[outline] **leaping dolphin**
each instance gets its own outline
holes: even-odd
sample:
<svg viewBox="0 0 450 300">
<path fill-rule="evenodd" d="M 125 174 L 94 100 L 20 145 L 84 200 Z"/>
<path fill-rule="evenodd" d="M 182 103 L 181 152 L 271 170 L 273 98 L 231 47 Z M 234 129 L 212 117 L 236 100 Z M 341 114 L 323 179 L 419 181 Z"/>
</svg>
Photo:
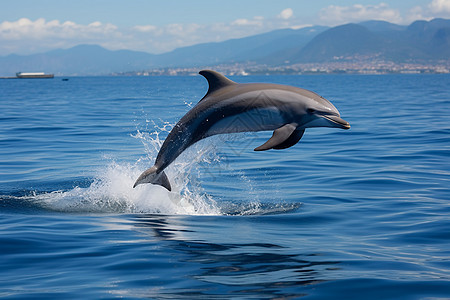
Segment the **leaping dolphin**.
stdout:
<svg viewBox="0 0 450 300">
<path fill-rule="evenodd" d="M 136 181 L 133 187 L 145 183 L 150 183 L 161 185 L 171 192 L 171 185 L 164 171 L 184 150 L 200 140 L 218 134 L 274 130 L 272 137 L 262 145 L 253 150 L 262 151 L 272 149 L 284 149 L 295 145 L 301 138 L 306 128 L 315 127 L 333 127 L 345 129 L 349 129 L 351 124 L 340 118 L 339 112 L 334 105 L 324 98 L 311 91 L 291 86 L 263 83 L 239 84 L 214 71 L 208 70 L 203 70 L 199 73 L 205 77 L 209 85 L 206 95 L 186 114 L 177 123 L 166 138 L 157 156 L 154 166 L 143 172 Z"/>
</svg>

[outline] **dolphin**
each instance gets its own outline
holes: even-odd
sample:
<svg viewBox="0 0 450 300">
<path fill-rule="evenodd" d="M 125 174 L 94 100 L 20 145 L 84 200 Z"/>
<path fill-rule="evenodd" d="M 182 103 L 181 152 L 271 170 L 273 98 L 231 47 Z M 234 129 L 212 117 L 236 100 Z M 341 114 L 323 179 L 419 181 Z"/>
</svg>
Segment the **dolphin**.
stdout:
<svg viewBox="0 0 450 300">
<path fill-rule="evenodd" d="M 295 145 L 302 137 L 306 128 L 315 127 L 332 127 L 344 129 L 349 129 L 351 124 L 340 118 L 340 114 L 334 105 L 324 98 L 311 91 L 291 86 L 265 83 L 259 83 L 239 84 L 212 70 L 203 70 L 198 73 L 205 77 L 209 86 L 206 95 L 189 111 L 180 119 L 167 136 L 158 154 L 154 165 L 139 176 L 133 187 L 146 183 L 161 185 L 171 192 L 171 185 L 164 171 L 184 150 L 200 140 L 218 134 L 275 130 L 271 138 L 253 150 L 262 151 L 273 149 L 284 149 Z"/>
</svg>

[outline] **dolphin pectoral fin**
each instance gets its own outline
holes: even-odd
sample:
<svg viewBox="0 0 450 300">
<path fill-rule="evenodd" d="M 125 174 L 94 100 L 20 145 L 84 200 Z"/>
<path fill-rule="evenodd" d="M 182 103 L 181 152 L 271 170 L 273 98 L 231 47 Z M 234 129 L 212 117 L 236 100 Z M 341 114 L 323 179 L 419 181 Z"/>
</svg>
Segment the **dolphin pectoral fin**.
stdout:
<svg viewBox="0 0 450 300">
<path fill-rule="evenodd" d="M 150 183 L 162 186 L 168 190 L 169 191 L 171 191 L 171 186 L 167 176 L 164 171 L 157 173 L 158 168 L 154 165 L 153 167 L 143 172 L 136 181 L 133 187 L 134 188 L 138 185 L 146 183 Z"/>
<path fill-rule="evenodd" d="M 272 137 L 262 145 L 254 149 L 254 151 L 263 151 L 271 149 L 283 144 L 285 141 L 289 139 L 292 134 L 296 129 L 296 128 L 297 127 L 292 124 L 287 124 L 279 128 L 274 131 Z"/>
<path fill-rule="evenodd" d="M 303 135 L 305 131 L 305 129 L 302 129 L 298 130 L 294 130 L 294 132 L 283 142 L 273 147 L 273 149 L 285 149 L 293 146 L 298 143 L 298 142 L 301 138 Z"/>
</svg>

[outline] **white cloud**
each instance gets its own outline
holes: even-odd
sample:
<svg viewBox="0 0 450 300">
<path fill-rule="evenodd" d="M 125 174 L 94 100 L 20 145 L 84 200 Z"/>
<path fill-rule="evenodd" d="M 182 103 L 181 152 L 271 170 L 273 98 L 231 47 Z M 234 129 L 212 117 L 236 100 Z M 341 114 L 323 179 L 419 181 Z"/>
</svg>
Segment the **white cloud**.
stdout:
<svg viewBox="0 0 450 300">
<path fill-rule="evenodd" d="M 114 25 L 110 24 L 103 24 L 100 22 L 96 22 L 86 25 L 82 25 L 67 21 L 63 23 L 57 20 L 53 20 L 48 22 L 42 18 L 33 21 L 26 18 L 22 18 L 13 22 L 3 21 L 0 25 L 0 39 L 3 40 L 28 39 L 38 40 L 44 38 L 59 38 L 66 39 L 78 36 L 88 37 L 89 36 L 96 37 L 100 35 L 110 35 L 116 32 L 118 28 Z"/>
<path fill-rule="evenodd" d="M 291 8 L 287 8 L 280 12 L 280 14 L 276 17 L 283 19 L 283 20 L 287 20 L 293 17 L 293 10 Z"/>
<path fill-rule="evenodd" d="M 416 20 L 430 20 L 434 18 L 450 18 L 450 0 L 432 0 L 428 5 L 422 6 L 416 6 L 410 9 L 408 14 L 405 18 L 408 24 Z"/>
<path fill-rule="evenodd" d="M 105 24 L 97 21 L 91 23 L 87 25 L 80 24 L 70 21 L 61 22 L 57 20 L 46 21 L 43 17 L 33 21 L 27 18 L 22 18 L 14 22 L 5 21 L 0 24 L 0 53 L 16 53 L 27 54 L 31 52 L 40 52 L 56 48 L 65 47 L 65 48 L 77 45 L 83 43 L 93 43 L 105 45 L 109 44 L 110 46 L 117 43 L 117 39 L 122 37 L 122 34 L 115 25 L 109 23 Z"/>
<path fill-rule="evenodd" d="M 136 25 L 138 26 L 134 26 L 133 29 L 137 30 L 135 31 L 144 32 L 153 32 L 157 31 L 157 27 L 153 25 Z"/>
<path fill-rule="evenodd" d="M 252 19 L 245 19 L 243 18 L 234 20 L 231 24 L 233 26 L 262 26 L 264 22 L 264 18 L 259 16 L 257 16 Z"/>
<path fill-rule="evenodd" d="M 419 6 L 415 6 L 402 14 L 397 10 L 385 3 L 381 3 L 373 5 L 368 5 L 356 4 L 349 6 L 345 6 L 331 5 L 319 11 L 319 18 L 321 24 L 333 26 L 353 22 L 359 22 L 369 20 L 382 20 L 398 24 L 409 24 L 416 20 L 430 20 L 437 17 L 450 18 L 450 0 L 431 0 L 427 5 Z"/>
<path fill-rule="evenodd" d="M 232 25 L 236 25 L 241 26 L 247 25 L 251 22 L 247 19 L 238 19 L 234 21 L 233 21 Z"/>
<path fill-rule="evenodd" d="M 290 26 L 290 28 L 296 30 L 308 27 L 311 27 L 315 25 L 313 24 L 302 24 L 300 25 L 294 25 Z M 312 31 L 314 31 L 313 29 Z"/>
<path fill-rule="evenodd" d="M 319 13 L 319 18 L 323 24 L 330 25 L 335 25 L 353 22 L 357 22 L 369 20 L 382 20 L 395 23 L 400 23 L 402 20 L 399 11 L 391 8 L 385 3 L 381 3 L 376 5 L 367 5 L 355 4 L 351 6 L 341 6 L 331 5 L 322 9 Z"/>
<path fill-rule="evenodd" d="M 416 20 L 423 20 L 432 19 L 425 16 L 425 10 L 420 6 L 416 6 L 410 9 L 408 14 L 405 18 L 405 22 L 408 24 Z"/>
<path fill-rule="evenodd" d="M 433 0 L 428 6 L 431 12 L 434 13 L 438 14 L 445 13 L 450 14 L 450 0 Z"/>
<path fill-rule="evenodd" d="M 11 22 L 5 21 L 0 24 L 0 56 L 12 53 L 27 54 L 46 51 L 57 48 L 68 48 L 80 44 L 97 44 L 109 49 L 129 49 L 157 53 L 167 52 L 179 47 L 188 46 L 199 43 L 215 42 L 257 34 L 281 28 L 300 28 L 305 26 L 293 17 L 293 10 L 288 8 L 270 18 L 265 18 L 261 16 L 255 16 L 251 18 L 243 18 L 228 22 L 219 22 L 210 24 L 182 23 L 175 23 L 159 26 L 148 24 L 141 24 L 128 28 L 119 28 L 113 24 L 96 21 L 87 24 L 79 24 L 72 21 L 46 20 L 42 18 L 35 20 L 24 18 Z"/>
</svg>

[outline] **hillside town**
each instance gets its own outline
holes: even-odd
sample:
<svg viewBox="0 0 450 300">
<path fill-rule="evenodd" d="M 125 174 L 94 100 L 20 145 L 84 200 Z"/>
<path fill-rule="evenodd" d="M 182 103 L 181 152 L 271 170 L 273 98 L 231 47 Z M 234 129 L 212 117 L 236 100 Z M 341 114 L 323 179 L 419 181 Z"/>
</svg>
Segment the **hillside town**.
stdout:
<svg viewBox="0 0 450 300">
<path fill-rule="evenodd" d="M 228 75 L 239 75 L 243 76 L 250 75 L 277 75 L 322 74 L 419 74 L 446 74 L 450 73 L 450 61 L 444 61 L 429 63 L 424 62 L 396 63 L 388 61 L 349 61 L 342 61 L 319 63 L 288 64 L 279 66 L 271 66 L 262 64 L 246 63 L 225 64 L 199 67 L 194 67 L 160 68 L 140 71 L 117 73 L 111 75 L 140 76 L 150 76 L 167 75 L 171 76 L 184 75 L 196 75 L 200 69 L 212 69 L 217 70 Z"/>
</svg>

